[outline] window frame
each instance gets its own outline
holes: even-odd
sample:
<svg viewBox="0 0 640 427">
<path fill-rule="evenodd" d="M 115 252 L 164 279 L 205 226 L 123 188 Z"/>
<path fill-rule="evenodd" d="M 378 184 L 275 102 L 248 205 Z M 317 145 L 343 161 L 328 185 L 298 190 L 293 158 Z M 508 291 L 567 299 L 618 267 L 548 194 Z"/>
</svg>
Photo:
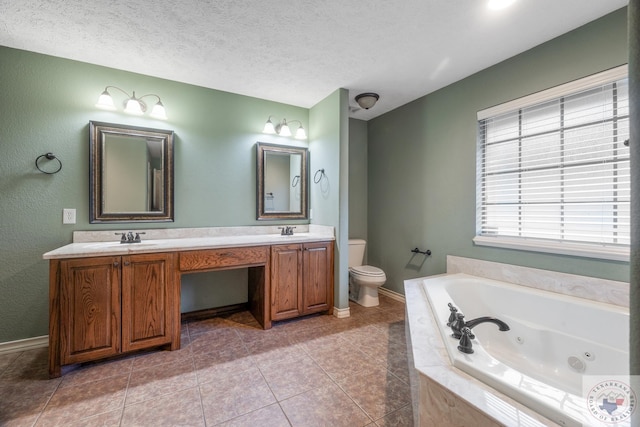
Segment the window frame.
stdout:
<svg viewBox="0 0 640 427">
<path fill-rule="evenodd" d="M 476 234 L 473 240 L 475 245 L 567 255 L 619 261 L 629 261 L 629 245 L 621 244 L 608 244 L 592 242 L 564 241 L 559 234 L 558 240 L 527 237 L 503 236 L 482 234 L 483 206 L 483 180 L 485 136 L 480 125 L 487 119 L 520 110 L 543 103 L 562 99 L 578 92 L 605 85 L 628 77 L 628 68 L 626 64 L 602 72 L 501 104 L 479 111 L 477 115 L 478 130 L 477 135 L 476 206 Z M 526 206 L 520 203 L 515 206 Z M 563 126 L 558 130 L 562 131 Z"/>
</svg>

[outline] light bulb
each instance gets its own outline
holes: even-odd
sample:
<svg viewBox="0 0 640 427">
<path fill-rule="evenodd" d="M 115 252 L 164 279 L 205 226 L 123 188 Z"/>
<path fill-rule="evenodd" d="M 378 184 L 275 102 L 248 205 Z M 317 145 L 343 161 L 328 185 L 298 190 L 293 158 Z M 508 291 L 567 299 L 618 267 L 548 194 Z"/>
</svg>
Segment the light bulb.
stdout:
<svg viewBox="0 0 640 427">
<path fill-rule="evenodd" d="M 295 137 L 296 139 L 305 140 L 307 139 L 307 136 L 305 130 L 302 125 L 300 125 L 296 132 Z"/>
<path fill-rule="evenodd" d="M 270 119 L 270 117 L 265 124 L 263 131 L 263 133 L 270 134 L 276 134 L 276 131 L 274 126 Z"/>
<path fill-rule="evenodd" d="M 285 136 L 287 137 L 292 135 L 291 131 L 288 125 L 287 124 L 285 119 L 283 119 L 283 122 L 281 126 L 280 125 L 279 135 L 281 136 Z"/>
<path fill-rule="evenodd" d="M 161 101 L 159 100 L 155 105 L 152 110 L 150 114 L 150 116 L 158 119 L 167 120 L 166 112 L 164 107 Z"/>
<path fill-rule="evenodd" d="M 116 108 L 114 104 L 113 100 L 111 96 L 106 89 L 105 89 L 99 97 L 98 101 L 95 106 L 104 109 L 115 110 Z"/>
<path fill-rule="evenodd" d="M 131 98 L 126 102 L 126 106 L 124 110 L 127 113 L 137 115 L 142 115 L 143 113 L 142 107 L 140 103 L 137 99 Z"/>
</svg>

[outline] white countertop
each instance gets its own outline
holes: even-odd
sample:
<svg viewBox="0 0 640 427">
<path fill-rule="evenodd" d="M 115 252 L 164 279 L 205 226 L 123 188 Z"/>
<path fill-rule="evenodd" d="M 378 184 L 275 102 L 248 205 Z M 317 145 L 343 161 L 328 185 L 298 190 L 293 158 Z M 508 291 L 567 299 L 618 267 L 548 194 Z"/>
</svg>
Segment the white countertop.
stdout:
<svg viewBox="0 0 640 427">
<path fill-rule="evenodd" d="M 136 230 L 147 234 L 142 235 L 142 243 L 121 244 L 115 230 L 95 232 L 74 232 L 74 243 L 63 246 L 43 254 L 44 259 L 80 258 L 85 257 L 124 255 L 132 254 L 181 251 L 235 247 L 243 247 L 279 244 L 302 243 L 318 241 L 330 241 L 335 240 L 333 227 L 306 225 L 295 227 L 302 231 L 289 236 L 284 236 L 274 231 L 278 228 L 273 226 L 239 227 L 229 227 L 153 230 Z M 146 235 L 151 238 L 145 240 Z M 157 238 L 166 236 L 170 238 Z"/>
</svg>

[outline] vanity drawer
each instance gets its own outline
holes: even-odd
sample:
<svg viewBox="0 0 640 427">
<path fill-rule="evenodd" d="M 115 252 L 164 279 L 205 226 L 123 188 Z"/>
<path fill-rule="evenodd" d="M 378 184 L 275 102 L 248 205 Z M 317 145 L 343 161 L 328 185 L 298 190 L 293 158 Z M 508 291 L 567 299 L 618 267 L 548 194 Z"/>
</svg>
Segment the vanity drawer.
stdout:
<svg viewBox="0 0 640 427">
<path fill-rule="evenodd" d="M 268 262 L 269 252 L 269 246 L 260 246 L 256 247 L 240 247 L 191 251 L 181 252 L 179 258 L 179 268 L 181 272 L 212 269 L 265 264 Z"/>
</svg>

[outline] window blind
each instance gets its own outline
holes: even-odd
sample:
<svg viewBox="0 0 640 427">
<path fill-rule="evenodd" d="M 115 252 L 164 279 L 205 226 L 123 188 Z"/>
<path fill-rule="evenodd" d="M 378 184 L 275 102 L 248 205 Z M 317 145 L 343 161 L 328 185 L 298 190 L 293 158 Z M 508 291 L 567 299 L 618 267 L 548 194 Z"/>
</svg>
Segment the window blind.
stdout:
<svg viewBox="0 0 640 427">
<path fill-rule="evenodd" d="M 628 87 L 625 69 L 611 71 L 546 91 L 480 112 L 478 118 L 477 236 L 502 237 L 576 243 L 603 246 L 628 246 L 630 242 L 630 179 L 629 149 L 625 144 L 629 137 L 629 110 Z"/>
</svg>

